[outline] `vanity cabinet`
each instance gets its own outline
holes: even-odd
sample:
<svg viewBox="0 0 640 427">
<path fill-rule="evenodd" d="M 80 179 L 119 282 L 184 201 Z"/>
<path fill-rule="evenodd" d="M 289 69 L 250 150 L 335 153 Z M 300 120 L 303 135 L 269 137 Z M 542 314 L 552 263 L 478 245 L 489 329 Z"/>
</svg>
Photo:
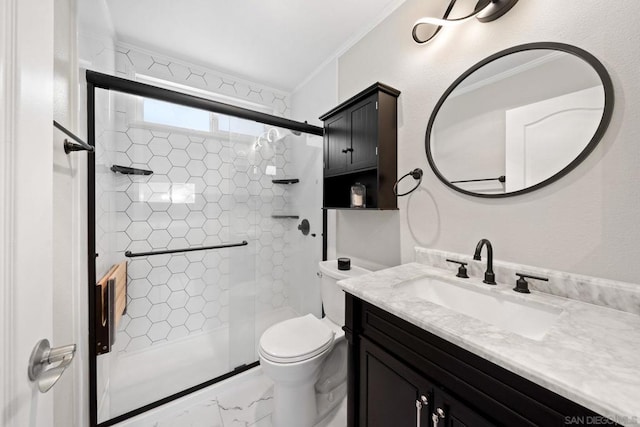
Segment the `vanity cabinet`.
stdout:
<svg viewBox="0 0 640 427">
<path fill-rule="evenodd" d="M 423 427 L 440 425 L 457 426 L 489 427 L 494 425 L 471 408 L 447 393 L 425 377 L 367 339 L 363 337 L 360 342 L 360 367 L 359 371 L 360 389 L 362 393 L 358 425 L 374 427 L 399 426 L 412 426 Z"/>
<path fill-rule="evenodd" d="M 324 122 L 324 208 L 350 208 L 350 187 L 357 182 L 366 186 L 366 207 L 377 209 L 397 209 L 397 204 L 393 189 L 397 174 L 397 98 L 401 92 L 381 83 L 376 83 L 320 117 Z"/>
<path fill-rule="evenodd" d="M 513 373 L 354 296 L 346 294 L 346 324 L 344 328 L 348 344 L 348 427 L 397 426 L 448 426 L 470 426 L 474 427 L 495 426 L 544 426 L 585 425 L 597 417 L 602 420 L 596 413 Z"/>
</svg>

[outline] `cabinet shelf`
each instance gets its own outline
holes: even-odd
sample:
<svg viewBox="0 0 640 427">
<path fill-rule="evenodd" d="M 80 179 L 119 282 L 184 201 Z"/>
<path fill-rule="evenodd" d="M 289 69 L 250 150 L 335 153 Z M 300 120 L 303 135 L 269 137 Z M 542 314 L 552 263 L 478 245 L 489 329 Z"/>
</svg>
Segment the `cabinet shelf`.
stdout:
<svg viewBox="0 0 640 427">
<path fill-rule="evenodd" d="M 343 209 L 350 209 L 350 189 L 353 184 L 360 183 L 366 187 L 366 209 L 397 209 L 397 201 L 393 189 L 397 174 L 397 101 L 400 91 L 380 83 L 376 83 L 320 117 L 324 122 L 324 207 L 328 209 L 336 208 Z"/>
</svg>

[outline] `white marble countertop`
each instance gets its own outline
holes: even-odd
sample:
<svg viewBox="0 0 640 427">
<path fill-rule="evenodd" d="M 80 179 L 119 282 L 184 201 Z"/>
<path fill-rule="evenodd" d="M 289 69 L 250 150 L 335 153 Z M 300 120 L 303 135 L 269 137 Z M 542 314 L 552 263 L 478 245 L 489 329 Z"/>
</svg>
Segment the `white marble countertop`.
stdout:
<svg viewBox="0 0 640 427">
<path fill-rule="evenodd" d="M 417 263 L 410 263 L 338 282 L 343 290 L 525 378 L 623 425 L 640 426 L 640 316 L 634 314 L 534 291 L 530 294 L 520 294 L 512 291 L 513 284 L 486 285 L 478 278 L 458 279 L 451 272 Z M 399 286 L 402 282 L 429 275 L 458 281 L 466 286 L 477 287 L 506 296 L 562 308 L 563 312 L 541 340 L 532 340 L 419 298 L 413 297 Z"/>
</svg>

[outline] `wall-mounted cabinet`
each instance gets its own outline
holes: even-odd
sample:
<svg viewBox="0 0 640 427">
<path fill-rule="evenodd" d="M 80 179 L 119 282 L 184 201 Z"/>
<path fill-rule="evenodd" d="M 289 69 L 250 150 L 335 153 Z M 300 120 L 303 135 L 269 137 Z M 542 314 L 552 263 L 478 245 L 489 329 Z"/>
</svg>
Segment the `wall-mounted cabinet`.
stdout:
<svg viewBox="0 0 640 427">
<path fill-rule="evenodd" d="M 397 175 L 397 101 L 400 91 L 381 83 L 376 83 L 320 117 L 324 122 L 324 208 L 350 208 L 350 189 L 353 184 L 360 183 L 366 187 L 366 209 L 397 209 L 397 204 L 393 188 Z"/>
</svg>

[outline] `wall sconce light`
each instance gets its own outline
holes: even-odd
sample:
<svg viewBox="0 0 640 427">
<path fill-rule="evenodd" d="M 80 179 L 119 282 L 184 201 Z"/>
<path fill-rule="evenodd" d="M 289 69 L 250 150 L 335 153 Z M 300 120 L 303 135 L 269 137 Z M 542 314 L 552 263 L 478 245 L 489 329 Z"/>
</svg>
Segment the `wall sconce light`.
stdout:
<svg viewBox="0 0 640 427">
<path fill-rule="evenodd" d="M 479 0 L 471 14 L 460 18 L 452 19 L 448 19 L 450 13 L 455 5 L 457 0 L 451 0 L 442 18 L 424 17 L 416 21 L 413 27 L 412 34 L 414 40 L 420 44 L 425 43 L 433 39 L 443 26 L 449 26 L 461 24 L 474 18 L 483 23 L 494 21 L 510 10 L 518 0 Z M 429 25 L 437 27 L 433 33 L 423 38 L 418 34 L 420 25 Z"/>
</svg>

